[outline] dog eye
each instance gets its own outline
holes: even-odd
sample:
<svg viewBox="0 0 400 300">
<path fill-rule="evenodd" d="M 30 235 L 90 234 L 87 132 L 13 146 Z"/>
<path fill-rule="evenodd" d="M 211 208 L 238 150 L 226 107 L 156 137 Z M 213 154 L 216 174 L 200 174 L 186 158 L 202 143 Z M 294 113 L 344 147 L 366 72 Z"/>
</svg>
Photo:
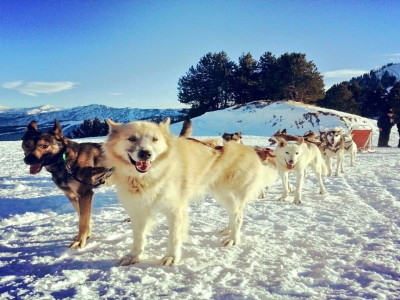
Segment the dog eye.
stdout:
<svg viewBox="0 0 400 300">
<path fill-rule="evenodd" d="M 46 149 L 50 146 L 46 145 L 42 145 L 43 150 L 44 149 Z"/>
<path fill-rule="evenodd" d="M 135 136 L 132 136 L 128 138 L 129 141 L 134 142 L 137 140 Z"/>
<path fill-rule="evenodd" d="M 158 141 L 158 138 L 154 137 L 153 137 L 152 141 L 154 142 Z"/>
<path fill-rule="evenodd" d="M 30 144 L 26 143 L 24 145 L 25 148 L 29 149 L 30 148 Z"/>
<path fill-rule="evenodd" d="M 300 152 L 296 152 L 296 155 L 300 154 L 298 153 Z"/>
</svg>

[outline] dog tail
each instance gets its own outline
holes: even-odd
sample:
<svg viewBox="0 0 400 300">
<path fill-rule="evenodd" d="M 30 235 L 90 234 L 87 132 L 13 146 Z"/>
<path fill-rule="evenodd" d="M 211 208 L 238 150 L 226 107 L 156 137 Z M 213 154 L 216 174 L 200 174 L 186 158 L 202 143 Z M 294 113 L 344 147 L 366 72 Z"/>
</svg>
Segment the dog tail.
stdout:
<svg viewBox="0 0 400 300">
<path fill-rule="evenodd" d="M 190 137 L 192 135 L 193 131 L 192 123 L 189 116 L 187 116 L 183 122 L 182 128 L 180 133 L 179 136 L 182 137 Z"/>
</svg>

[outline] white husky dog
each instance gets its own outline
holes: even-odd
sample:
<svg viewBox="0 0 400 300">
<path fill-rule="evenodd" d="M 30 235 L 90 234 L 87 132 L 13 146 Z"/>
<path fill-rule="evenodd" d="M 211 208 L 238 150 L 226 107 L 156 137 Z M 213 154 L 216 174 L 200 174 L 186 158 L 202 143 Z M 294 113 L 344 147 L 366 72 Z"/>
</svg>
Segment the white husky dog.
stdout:
<svg viewBox="0 0 400 300">
<path fill-rule="evenodd" d="M 332 162 L 335 157 L 337 160 L 336 170 L 334 175 L 338 177 L 340 172 L 344 173 L 343 167 L 344 151 L 344 147 L 342 136 L 342 128 L 338 127 L 334 127 L 327 130 L 324 135 L 325 143 L 325 156 L 328 169 L 328 176 L 332 176 L 333 171 L 332 168 Z"/>
<path fill-rule="evenodd" d="M 342 135 L 343 145 L 343 151 L 344 155 L 350 155 L 350 165 L 351 167 L 355 166 L 355 161 L 357 153 L 357 146 L 353 139 L 352 140 L 353 134 L 349 133 Z"/>
<path fill-rule="evenodd" d="M 284 139 L 278 138 L 278 144 L 275 150 L 275 161 L 278 172 L 281 177 L 283 185 L 283 193 L 279 200 L 284 201 L 287 197 L 290 191 L 290 187 L 288 179 L 288 175 L 291 171 L 296 173 L 297 179 L 294 199 L 294 203 L 297 204 L 301 203 L 301 196 L 304 179 L 305 169 L 309 164 L 315 173 L 318 180 L 320 190 L 319 191 L 320 194 L 325 194 L 326 192 L 321 175 L 325 175 L 327 171 L 325 160 L 324 160 L 318 147 L 314 144 L 304 142 L 304 140 L 301 136 L 298 141 L 285 141 Z"/>
<path fill-rule="evenodd" d="M 190 199 L 196 198 L 210 192 L 215 198 L 227 211 L 229 222 L 223 233 L 228 235 L 223 242 L 223 246 L 232 246 L 240 243 L 240 233 L 243 220 L 243 210 L 247 202 L 256 198 L 263 187 L 275 181 L 278 176 L 274 166 L 265 164 L 253 148 L 236 143 L 228 143 L 222 148 L 213 148 L 200 141 L 183 137 L 176 137 L 169 133 L 169 118 L 159 124 L 148 122 L 131 122 L 123 125 L 107 119 L 110 133 L 103 147 L 107 163 L 115 168 L 113 176 L 119 200 L 129 215 L 133 231 L 133 245 L 131 251 L 120 260 L 120 265 L 127 265 L 137 263 L 143 259 L 146 242 L 146 236 L 149 230 L 154 211 L 162 212 L 167 217 L 169 232 L 167 251 L 160 264 L 168 266 L 178 263 L 181 258 L 181 248 L 187 228 L 187 210 Z"/>
</svg>

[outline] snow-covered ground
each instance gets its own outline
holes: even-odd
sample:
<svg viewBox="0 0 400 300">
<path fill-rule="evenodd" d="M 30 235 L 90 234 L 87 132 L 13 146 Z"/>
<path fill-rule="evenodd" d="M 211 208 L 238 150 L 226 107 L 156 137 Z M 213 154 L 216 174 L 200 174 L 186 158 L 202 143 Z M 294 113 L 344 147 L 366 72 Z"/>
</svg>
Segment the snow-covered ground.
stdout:
<svg viewBox="0 0 400 300">
<path fill-rule="evenodd" d="M 305 180 L 302 205 L 291 203 L 293 195 L 286 203 L 277 201 L 283 189 L 279 180 L 267 192 L 267 199 L 254 201 L 247 206 L 244 219 L 242 244 L 228 248 L 221 247 L 222 236 L 218 233 L 227 223 L 226 213 L 210 196 L 201 202 L 192 203 L 190 209 L 191 224 L 188 241 L 184 244 L 182 261 L 175 267 L 162 267 L 157 264 L 166 250 L 168 228 L 165 220 L 161 215 L 157 227 L 150 233 L 147 249 L 147 258 L 139 264 L 123 267 L 117 265 L 117 260 L 128 251 L 132 242 L 130 224 L 123 221 L 127 216 L 117 201 L 113 187 L 102 187 L 96 190 L 93 213 L 94 222 L 93 235 L 85 249 L 71 250 L 68 246 L 77 232 L 77 216 L 68 200 L 53 184 L 48 173 L 44 171 L 34 176 L 29 174 L 28 167 L 22 163 L 23 156 L 19 142 L 0 142 L 0 299 L 306 299 L 400 299 L 400 148 L 377 148 L 378 152 L 358 154 L 356 167 L 349 167 L 349 157 L 346 157 L 345 173 L 338 177 L 323 178 L 328 194 L 323 196 L 318 194 L 318 185 L 311 171 Z M 250 145 L 268 146 L 267 136 L 244 136 L 244 143 Z M 393 128 L 390 145 L 396 146 L 399 136 Z M 373 146 L 377 143 L 376 130 L 373 137 Z M 329 127 L 335 124 L 324 122 L 324 126 Z"/>
</svg>

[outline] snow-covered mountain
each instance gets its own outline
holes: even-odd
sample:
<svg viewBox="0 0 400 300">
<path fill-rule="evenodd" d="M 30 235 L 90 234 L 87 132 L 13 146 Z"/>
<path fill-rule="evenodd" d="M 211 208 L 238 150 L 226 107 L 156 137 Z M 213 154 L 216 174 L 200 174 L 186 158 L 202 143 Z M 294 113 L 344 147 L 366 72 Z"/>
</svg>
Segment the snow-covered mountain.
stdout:
<svg viewBox="0 0 400 300">
<path fill-rule="evenodd" d="M 46 129 L 51 127 L 54 119 L 58 119 L 63 127 L 66 134 L 70 131 L 77 125 L 88 119 L 93 119 L 97 117 L 101 120 L 108 118 L 121 122 L 126 122 L 134 120 L 143 120 L 168 117 L 176 118 L 183 115 L 179 109 L 148 109 L 126 108 L 117 108 L 101 105 L 94 104 L 92 105 L 84 106 L 65 109 L 49 105 L 27 108 L 10 108 L 0 107 L 0 140 L 18 140 L 21 136 L 27 125 L 31 120 L 36 120 L 39 126 Z"/>
<path fill-rule="evenodd" d="M 289 134 L 301 135 L 310 130 L 316 132 L 320 129 L 339 126 L 345 129 L 350 129 L 355 126 L 365 126 L 370 127 L 374 130 L 377 130 L 376 121 L 371 119 L 365 118 L 355 115 L 296 102 L 292 101 L 280 101 L 271 103 L 267 101 L 257 101 L 244 105 L 231 107 L 227 109 L 207 113 L 199 117 L 192 119 L 193 129 L 193 135 L 198 136 L 220 136 L 225 132 L 232 133 L 240 131 L 245 135 L 258 136 L 270 136 L 278 130 L 286 128 Z M 179 134 L 182 127 L 182 122 L 171 124 L 171 129 L 174 134 Z"/>
<path fill-rule="evenodd" d="M 220 136 L 225 132 L 233 132 L 242 131 L 244 135 L 265 136 L 270 136 L 279 129 L 286 129 L 291 134 L 301 135 L 308 130 L 318 131 L 322 127 L 339 126 L 350 129 L 354 126 L 369 126 L 376 130 L 376 121 L 350 114 L 291 101 L 281 101 L 272 103 L 268 101 L 256 101 L 245 105 L 235 106 L 222 110 L 207 113 L 199 117 L 192 119 L 194 130 L 193 134 L 199 136 Z M 134 120 L 144 120 L 153 118 L 176 117 L 184 115 L 178 109 L 126 109 L 113 108 L 101 105 L 90 105 L 86 106 L 64 109 L 50 106 L 16 109 L 10 109 L 0 110 L 0 140 L 19 140 L 29 121 L 36 120 L 42 129 L 46 130 L 52 126 L 54 119 L 58 119 L 61 123 L 66 134 L 86 119 L 92 119 L 97 116 L 102 120 L 109 118 L 121 122 L 126 122 Z M 172 124 L 171 129 L 173 133 L 179 134 L 183 123 Z"/>
<path fill-rule="evenodd" d="M 384 67 L 374 71 L 377 77 L 380 78 L 386 73 L 384 72 L 388 72 L 390 76 L 393 76 L 397 78 L 397 81 L 400 81 L 400 63 L 396 64 L 394 64 L 388 65 Z"/>
</svg>

